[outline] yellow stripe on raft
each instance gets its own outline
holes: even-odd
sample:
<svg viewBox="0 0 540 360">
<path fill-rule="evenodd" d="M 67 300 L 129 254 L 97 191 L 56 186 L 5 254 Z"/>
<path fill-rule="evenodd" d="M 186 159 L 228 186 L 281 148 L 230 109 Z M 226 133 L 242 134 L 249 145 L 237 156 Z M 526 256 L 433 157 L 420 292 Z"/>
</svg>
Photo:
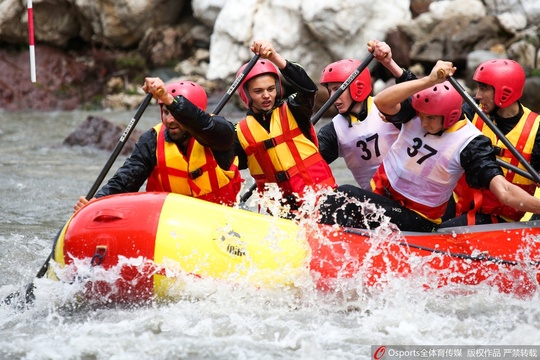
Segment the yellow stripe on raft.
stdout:
<svg viewBox="0 0 540 360">
<path fill-rule="evenodd" d="M 530 219 L 533 214 L 531 213 L 526 213 L 521 220 L 522 221 L 526 221 L 530 220 Z M 537 188 L 535 192 L 535 197 L 540 198 L 540 188 Z"/>
<path fill-rule="evenodd" d="M 249 283 L 254 285 L 275 287 L 292 285 L 295 281 L 309 277 L 309 264 L 310 248 L 303 231 L 295 222 L 266 215 L 215 204 L 176 194 L 169 194 L 164 202 L 159 221 L 156 237 L 154 262 L 168 269 L 208 277 Z M 154 292 L 157 297 L 175 297 L 169 292 L 178 286 L 174 277 L 157 274 L 154 277 Z"/>
<path fill-rule="evenodd" d="M 57 263 L 63 267 L 65 267 L 64 250 L 64 237 L 73 216 L 72 216 L 64 226 L 58 236 L 58 238 L 53 250 L 53 259 Z M 48 279 L 58 280 L 57 276 L 53 269 L 49 266 L 46 274 Z"/>
</svg>

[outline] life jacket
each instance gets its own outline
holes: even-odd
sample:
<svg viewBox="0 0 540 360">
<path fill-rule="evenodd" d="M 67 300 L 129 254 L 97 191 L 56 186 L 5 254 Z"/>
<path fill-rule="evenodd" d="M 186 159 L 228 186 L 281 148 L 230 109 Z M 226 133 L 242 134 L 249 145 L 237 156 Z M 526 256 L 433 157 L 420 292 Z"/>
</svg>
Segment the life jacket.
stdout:
<svg viewBox="0 0 540 360">
<path fill-rule="evenodd" d="M 259 191 L 263 191 L 266 183 L 277 183 L 285 196 L 297 194 L 303 196 L 306 185 L 316 189 L 326 187 L 337 188 L 336 183 L 330 168 L 321 155 L 318 149 L 317 139 L 312 125 L 311 129 L 312 141 L 303 134 L 286 103 L 273 110 L 271 115 L 269 132 L 252 116 L 248 116 L 238 123 L 238 136 L 240 143 L 248 158 L 248 165 L 251 175 L 255 180 Z"/>
<path fill-rule="evenodd" d="M 469 187 L 464 177 L 459 181 L 455 190 L 456 198 L 456 215 L 460 215 L 466 212 L 469 225 L 475 225 L 475 213 L 479 212 L 492 215 L 492 222 L 497 223 L 497 215 L 508 221 L 518 221 L 524 216 L 525 212 L 517 210 L 511 207 L 502 204 L 490 190 L 486 189 L 473 189 Z M 506 136 L 509 141 L 523 157 L 526 161 L 530 162 L 532 150 L 539 127 L 539 115 L 524 107 L 524 113 L 522 117 L 516 125 Z M 475 126 L 485 135 L 490 138 L 495 147 L 499 159 L 525 170 L 522 164 L 500 140 L 484 121 L 476 114 L 472 121 Z M 536 187 L 535 183 L 531 180 L 516 173 L 503 168 L 504 175 L 507 180 L 520 187 L 530 194 L 534 194 Z"/>
<path fill-rule="evenodd" d="M 238 158 L 236 157 L 228 170 L 221 169 L 216 161 L 210 148 L 202 145 L 192 136 L 189 141 L 186 154 L 182 153 L 175 143 L 165 141 L 165 127 L 159 124 L 154 127 L 156 131 L 157 141 L 156 153 L 157 163 L 147 182 L 146 191 L 157 191 L 172 192 L 198 198 L 212 202 L 234 206 L 237 195 L 240 190 L 242 181 L 240 172 L 238 168 Z"/>
<path fill-rule="evenodd" d="M 372 187 L 374 192 L 388 197 L 436 224 L 440 224 L 449 199 L 456 184 L 464 172 L 460 162 L 460 153 L 480 132 L 466 119 L 459 121 L 440 135 L 427 134 L 421 125 L 420 119 L 416 117 L 410 121 L 404 123 L 399 136 L 383 160 L 383 162 L 372 178 Z"/>
<path fill-rule="evenodd" d="M 366 98 L 367 116 L 364 120 L 360 121 L 354 116 L 350 114 L 351 120 L 340 114 L 337 115 L 332 119 L 338 140 L 338 146 L 339 156 L 344 158 L 346 166 L 350 170 L 359 186 L 363 189 L 371 191 L 370 181 L 389 149 L 397 138 L 400 131 L 395 125 L 383 121 L 379 115 L 379 111 L 373 103 L 373 97 Z"/>
</svg>

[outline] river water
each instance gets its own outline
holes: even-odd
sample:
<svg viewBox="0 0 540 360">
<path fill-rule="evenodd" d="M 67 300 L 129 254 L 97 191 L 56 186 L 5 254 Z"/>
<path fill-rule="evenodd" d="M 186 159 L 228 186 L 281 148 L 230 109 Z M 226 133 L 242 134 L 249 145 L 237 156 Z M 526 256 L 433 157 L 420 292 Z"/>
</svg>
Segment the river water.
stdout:
<svg viewBox="0 0 540 360">
<path fill-rule="evenodd" d="M 38 279 L 36 283 L 36 302 L 24 311 L 5 306 L 0 306 L 0 359 L 352 359 L 370 359 L 371 345 L 540 345 L 540 300 L 538 294 L 526 300 L 499 293 L 489 287 L 432 289 L 428 291 L 418 279 L 391 279 L 389 287 L 376 291 L 368 291 L 354 284 L 347 284 L 348 291 L 321 293 L 307 289 L 300 291 L 274 291 L 233 288 L 224 284 L 214 284 L 211 291 L 200 289 L 200 296 L 191 296 L 173 303 L 138 306 L 86 306 L 77 303 L 69 286 L 46 279 Z M 56 234 L 72 214 L 72 208 L 78 197 L 87 193 L 110 155 L 107 151 L 79 147 L 69 148 L 61 145 L 64 138 L 82 123 L 88 115 L 98 115 L 120 124 L 128 124 L 135 111 L 87 112 L 30 112 L 10 113 L 0 112 L 0 243 L 2 250 L 0 258 L 0 299 L 24 288 L 34 277 L 49 253 Z M 156 105 L 150 105 L 136 128 L 144 131 L 158 121 Z M 332 165 L 339 183 L 352 182 L 342 163 Z M 115 170 L 125 159 L 120 156 L 111 171 Z"/>
</svg>

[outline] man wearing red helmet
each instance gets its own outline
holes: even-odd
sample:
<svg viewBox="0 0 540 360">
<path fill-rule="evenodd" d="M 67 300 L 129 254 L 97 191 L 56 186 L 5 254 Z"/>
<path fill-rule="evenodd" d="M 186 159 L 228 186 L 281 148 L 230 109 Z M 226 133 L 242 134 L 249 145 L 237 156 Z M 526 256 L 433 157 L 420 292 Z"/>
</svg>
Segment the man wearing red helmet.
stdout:
<svg viewBox="0 0 540 360">
<path fill-rule="evenodd" d="M 388 150 L 398 136 L 401 125 L 389 123 L 382 120 L 371 96 L 372 88 L 370 71 L 366 67 L 334 103 L 338 113 L 331 122 L 322 127 L 318 132 L 319 150 L 329 165 L 339 157 L 343 157 L 346 165 L 361 188 L 371 191 L 370 180 L 381 163 Z M 334 94 L 357 68 L 360 64 L 360 60 L 350 59 L 345 59 L 331 63 L 324 68 L 321 75 L 320 83 L 327 88 L 330 97 Z M 373 40 L 368 45 L 368 51 L 396 77 L 398 83 L 416 78 L 412 73 L 399 67 L 393 59 L 390 47 L 384 42 Z"/>
<path fill-rule="evenodd" d="M 469 185 L 478 188 L 489 188 L 503 204 L 522 210 L 540 214 L 540 199 L 535 198 L 519 187 L 507 181 L 496 161 L 490 139 L 483 135 L 462 113 L 462 97 L 440 73 L 452 76 L 456 69 L 451 62 L 438 61 L 428 76 L 394 85 L 376 95 L 374 101 L 378 108 L 390 122 L 402 123 L 402 127 L 398 138 L 391 147 L 372 180 L 373 193 L 348 185 L 338 187 L 338 193 L 321 206 L 321 222 L 329 224 L 337 223 L 344 226 L 371 228 L 379 225 L 382 219 L 375 216 L 378 212 L 358 202 L 370 202 L 384 209 L 384 214 L 403 231 L 433 231 L 440 223 L 450 197 L 460 177 L 464 174 Z"/>
<path fill-rule="evenodd" d="M 207 101 L 207 94 L 199 84 L 189 81 L 174 82 L 166 86 L 160 78 L 146 78 L 143 90 L 157 99 L 160 106 L 161 122 L 141 135 L 132 153 L 109 181 L 96 193 L 95 198 L 119 193 L 138 192 L 142 185 L 147 181 L 146 191 L 160 191 L 177 193 L 227 205 L 233 205 L 241 186 L 241 178 L 233 148 L 234 136 L 234 125 L 222 117 L 206 113 Z M 82 196 L 74 207 L 76 212 L 89 201 Z"/>
<path fill-rule="evenodd" d="M 540 171 L 540 135 L 539 131 L 540 119 L 538 115 L 518 102 L 523 93 L 525 82 L 525 73 L 522 67 L 515 61 L 507 59 L 496 59 L 484 62 L 478 66 L 472 78 L 478 83 L 476 98 L 482 110 L 509 141 L 517 149 L 536 171 Z M 466 225 L 518 221 L 524 216 L 525 212 L 502 204 L 489 189 L 471 189 L 462 178 L 455 190 L 458 200 L 456 204 L 456 217 L 445 222 L 440 226 L 444 227 Z M 463 108 L 467 115 L 481 132 L 491 139 L 496 151 L 496 157 L 520 168 L 525 169 L 516 158 L 470 106 L 466 103 Z M 534 182 L 514 172 L 503 169 L 506 179 L 520 187 L 530 194 L 534 194 L 536 187 Z"/>
<path fill-rule="evenodd" d="M 336 187 L 335 181 L 329 166 L 320 155 L 315 132 L 310 120 L 312 114 L 317 87 L 300 65 L 288 61 L 280 55 L 269 41 L 255 41 L 250 48 L 253 53 L 260 55 L 260 59 L 253 68 L 244 78 L 238 89 L 239 96 L 247 109 L 246 117 L 237 124 L 237 136 L 235 142 L 235 153 L 239 156 L 239 169 L 249 168 L 250 174 L 255 180 L 258 190 L 263 192 L 267 183 L 277 183 L 286 202 L 294 210 L 297 206 L 307 187 L 313 188 Z M 282 100 L 283 92 L 278 70 L 297 92 Z M 242 72 L 246 65 L 239 69 L 237 76 Z"/>
</svg>

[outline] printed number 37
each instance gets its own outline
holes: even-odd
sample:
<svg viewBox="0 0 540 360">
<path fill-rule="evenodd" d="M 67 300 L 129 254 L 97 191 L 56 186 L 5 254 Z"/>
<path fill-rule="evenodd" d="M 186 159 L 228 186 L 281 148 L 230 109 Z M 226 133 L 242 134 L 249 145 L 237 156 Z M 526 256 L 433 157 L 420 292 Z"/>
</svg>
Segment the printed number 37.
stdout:
<svg viewBox="0 0 540 360">
<path fill-rule="evenodd" d="M 375 152 L 375 156 L 378 157 L 381 155 L 378 143 L 378 133 L 376 133 L 371 136 L 367 137 L 364 142 L 364 140 L 359 140 L 356 145 L 362 152 L 361 158 L 367 161 L 371 159 L 373 155 L 369 148 L 368 147 L 368 142 L 373 142 L 373 151 Z"/>
<path fill-rule="evenodd" d="M 421 164 L 430 157 L 435 155 L 436 153 L 437 155 L 437 150 L 433 148 L 426 144 L 423 144 L 422 140 L 419 138 L 413 138 L 414 144 L 412 147 L 407 147 L 407 153 L 411 158 L 416 156 L 419 152 L 419 149 L 423 148 L 428 151 L 428 153 L 418 159 L 416 163 Z"/>
</svg>

